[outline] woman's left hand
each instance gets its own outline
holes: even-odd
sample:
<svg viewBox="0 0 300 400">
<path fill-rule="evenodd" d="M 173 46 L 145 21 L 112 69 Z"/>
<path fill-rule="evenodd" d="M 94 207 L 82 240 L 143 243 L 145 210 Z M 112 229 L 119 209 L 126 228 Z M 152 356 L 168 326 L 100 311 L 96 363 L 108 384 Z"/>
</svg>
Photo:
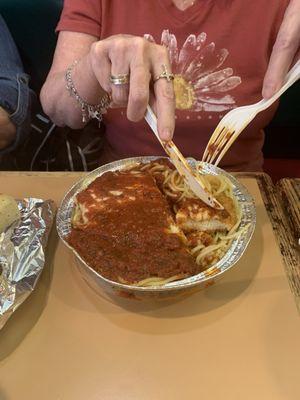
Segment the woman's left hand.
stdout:
<svg viewBox="0 0 300 400">
<path fill-rule="evenodd" d="M 286 10 L 285 15 L 276 39 L 271 56 L 267 71 L 265 75 L 263 86 L 262 94 L 264 98 L 269 98 L 279 90 L 282 85 L 284 78 L 294 61 L 296 62 L 298 53 L 300 49 L 300 0 L 291 0 L 289 5 Z"/>
</svg>

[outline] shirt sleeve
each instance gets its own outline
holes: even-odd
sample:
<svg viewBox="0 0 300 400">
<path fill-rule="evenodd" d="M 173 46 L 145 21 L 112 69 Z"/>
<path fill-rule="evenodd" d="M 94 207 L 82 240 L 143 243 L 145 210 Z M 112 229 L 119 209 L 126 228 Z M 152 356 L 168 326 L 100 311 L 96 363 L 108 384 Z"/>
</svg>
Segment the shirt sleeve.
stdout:
<svg viewBox="0 0 300 400">
<path fill-rule="evenodd" d="M 101 0 L 64 0 L 64 5 L 62 13 L 58 24 L 56 28 L 56 32 L 63 31 L 70 31 L 90 34 L 91 35 L 100 38 L 101 34 Z"/>
</svg>

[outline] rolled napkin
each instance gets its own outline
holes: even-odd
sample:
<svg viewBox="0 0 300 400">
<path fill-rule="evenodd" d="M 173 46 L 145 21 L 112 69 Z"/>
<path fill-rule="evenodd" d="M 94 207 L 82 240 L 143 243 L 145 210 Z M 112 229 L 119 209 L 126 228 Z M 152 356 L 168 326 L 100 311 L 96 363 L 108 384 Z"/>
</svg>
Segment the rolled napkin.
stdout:
<svg viewBox="0 0 300 400">
<path fill-rule="evenodd" d="M 0 234 L 6 230 L 12 223 L 19 219 L 21 215 L 16 200 L 12 197 L 8 195 L 2 194 L 0 194 Z"/>
</svg>

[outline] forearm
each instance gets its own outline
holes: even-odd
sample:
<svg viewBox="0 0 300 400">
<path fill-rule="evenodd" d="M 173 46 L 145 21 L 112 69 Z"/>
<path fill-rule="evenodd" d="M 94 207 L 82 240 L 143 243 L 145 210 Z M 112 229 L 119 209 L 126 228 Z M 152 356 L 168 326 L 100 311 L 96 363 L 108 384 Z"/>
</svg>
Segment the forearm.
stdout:
<svg viewBox="0 0 300 400">
<path fill-rule="evenodd" d="M 84 126 L 82 119 L 82 112 L 80 106 L 74 97 L 69 92 L 66 87 L 66 69 L 64 70 L 50 73 L 41 91 L 41 101 L 44 111 L 57 126 L 64 126 L 66 125 L 74 129 L 78 129 Z M 74 67 L 71 73 L 73 84 L 81 98 L 87 103 L 93 105 L 98 104 L 104 92 L 94 74 L 90 59 L 90 53 L 87 53 Z"/>
</svg>

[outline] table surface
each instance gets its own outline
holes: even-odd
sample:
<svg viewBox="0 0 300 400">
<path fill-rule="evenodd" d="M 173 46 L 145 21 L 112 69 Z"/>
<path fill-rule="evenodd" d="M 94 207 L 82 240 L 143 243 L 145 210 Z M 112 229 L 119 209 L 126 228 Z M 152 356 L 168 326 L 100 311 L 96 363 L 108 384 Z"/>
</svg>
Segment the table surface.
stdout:
<svg viewBox="0 0 300 400">
<path fill-rule="evenodd" d="M 94 292 L 81 279 L 76 269 L 73 257 L 58 239 L 54 228 L 50 238 L 45 269 L 35 291 L 17 311 L 0 332 L 0 400 L 7 400 L 83 400 L 142 400 L 223 399 L 237 400 L 244 399 L 283 400 L 300 399 L 300 372 L 299 319 L 294 297 L 289 286 L 278 245 L 256 180 L 249 177 L 240 178 L 253 196 L 257 207 L 257 224 L 254 236 L 244 256 L 216 285 L 185 298 L 173 302 L 145 303 L 122 299 L 110 301 Z M 0 173 L 0 190 L 16 197 L 30 197 L 52 198 L 58 204 L 66 190 L 78 179 L 79 174 L 60 174 Z"/>
</svg>

